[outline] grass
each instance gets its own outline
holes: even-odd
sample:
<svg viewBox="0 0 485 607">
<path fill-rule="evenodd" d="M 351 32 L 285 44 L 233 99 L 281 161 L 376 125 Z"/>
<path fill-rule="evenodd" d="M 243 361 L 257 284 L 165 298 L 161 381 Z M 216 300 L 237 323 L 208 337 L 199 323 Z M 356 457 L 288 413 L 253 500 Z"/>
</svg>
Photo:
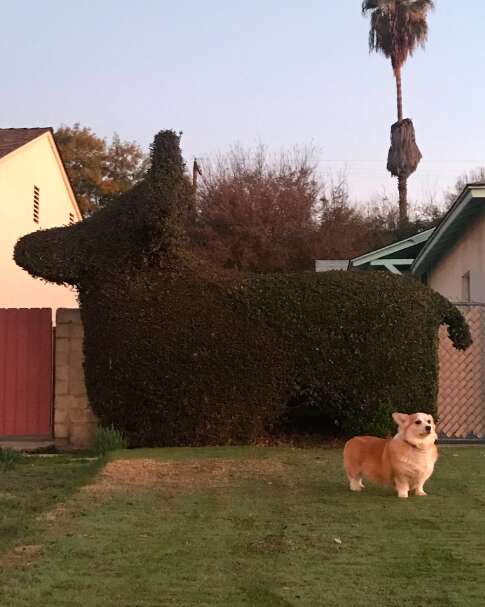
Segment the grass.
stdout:
<svg viewBox="0 0 485 607">
<path fill-rule="evenodd" d="M 21 453 L 9 448 L 4 448 L 0 447 L 0 472 L 6 472 L 7 470 L 11 470 L 15 468 L 16 464 L 20 461 L 22 456 Z"/>
<path fill-rule="evenodd" d="M 346 489 L 339 450 L 262 448 L 175 449 L 117 452 L 95 490 L 74 490 L 91 480 L 99 463 L 67 458 L 33 459 L 0 477 L 0 604 L 15 607 L 46 605 L 53 607 L 258 606 L 272 607 L 309 606 L 458 606 L 482 606 L 485 581 L 485 448 L 443 447 L 438 469 L 428 485 L 429 497 L 400 500 L 389 491 L 370 487 L 364 494 L 352 494 Z M 62 502 L 62 516 L 38 520 L 40 512 L 50 510 Z M 31 556 L 23 556 L 21 545 L 36 547 Z M 4 542 L 5 525 L 9 539 Z"/>
<path fill-rule="evenodd" d="M 97 454 L 103 456 L 111 451 L 124 449 L 128 446 L 127 441 L 124 437 L 123 434 L 112 426 L 108 427 L 98 426 L 96 430 L 94 438 L 93 451 Z"/>
<path fill-rule="evenodd" d="M 15 468 L 0 474 L 0 557 L 14 545 L 18 543 L 28 543 L 40 531 L 36 518 L 64 500 L 92 477 L 99 468 L 101 462 L 68 456 L 44 457 L 24 456 L 17 460 Z"/>
</svg>

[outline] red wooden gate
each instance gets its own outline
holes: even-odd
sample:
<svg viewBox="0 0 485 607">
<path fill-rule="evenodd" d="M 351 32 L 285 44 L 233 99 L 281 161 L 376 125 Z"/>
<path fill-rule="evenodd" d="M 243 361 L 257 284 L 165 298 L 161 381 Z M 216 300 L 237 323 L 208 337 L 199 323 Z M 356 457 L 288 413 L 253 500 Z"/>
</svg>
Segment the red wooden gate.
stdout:
<svg viewBox="0 0 485 607">
<path fill-rule="evenodd" d="M 26 437 L 46 438 L 51 437 L 53 388 L 53 343 L 52 314 L 50 309 L 0 309 L 0 438 Z"/>
</svg>

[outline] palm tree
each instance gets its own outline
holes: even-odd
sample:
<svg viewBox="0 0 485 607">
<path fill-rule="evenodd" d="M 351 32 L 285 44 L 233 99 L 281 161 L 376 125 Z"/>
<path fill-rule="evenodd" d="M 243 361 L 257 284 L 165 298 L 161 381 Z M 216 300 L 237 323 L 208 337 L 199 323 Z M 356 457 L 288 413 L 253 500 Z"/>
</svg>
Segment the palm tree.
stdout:
<svg viewBox="0 0 485 607">
<path fill-rule="evenodd" d="M 427 18 L 428 12 L 434 8 L 434 2 L 430 0 L 363 0 L 362 5 L 362 15 L 371 14 L 369 37 L 369 50 L 383 53 L 385 57 L 390 59 L 396 82 L 397 96 L 397 121 L 392 130 L 392 144 L 388 160 L 388 169 L 393 175 L 398 177 L 400 220 L 402 224 L 407 223 L 407 180 L 417 167 L 421 156 L 414 139 L 414 129 L 411 120 L 403 120 L 401 70 L 408 57 L 413 54 L 418 46 L 424 47 L 428 32 Z"/>
</svg>

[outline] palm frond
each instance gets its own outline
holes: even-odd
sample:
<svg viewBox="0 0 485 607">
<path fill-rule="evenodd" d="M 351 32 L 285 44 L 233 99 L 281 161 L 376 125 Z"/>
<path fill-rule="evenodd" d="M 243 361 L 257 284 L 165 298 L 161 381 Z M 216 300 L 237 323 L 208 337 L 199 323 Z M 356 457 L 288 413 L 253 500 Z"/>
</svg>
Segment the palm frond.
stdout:
<svg viewBox="0 0 485 607">
<path fill-rule="evenodd" d="M 394 70 L 400 68 L 410 54 L 411 56 L 418 46 L 424 46 L 427 39 L 428 30 L 427 21 L 428 12 L 434 8 L 434 0 L 364 0 L 361 8 L 364 15 L 370 12 L 369 46 L 370 51 L 382 52 L 386 57 L 391 59 Z"/>
</svg>

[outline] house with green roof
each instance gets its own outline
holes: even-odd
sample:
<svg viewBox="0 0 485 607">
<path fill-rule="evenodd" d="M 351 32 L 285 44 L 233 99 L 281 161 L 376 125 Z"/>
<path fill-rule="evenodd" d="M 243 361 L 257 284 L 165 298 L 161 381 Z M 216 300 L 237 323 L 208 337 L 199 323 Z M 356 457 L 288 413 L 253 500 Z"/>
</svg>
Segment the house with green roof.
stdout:
<svg viewBox="0 0 485 607">
<path fill-rule="evenodd" d="M 336 268 L 351 270 L 385 270 L 396 274 L 410 273 L 454 302 L 485 304 L 485 182 L 468 184 L 458 197 L 455 202 L 437 226 L 381 248 L 364 254 L 349 260 L 316 260 L 315 265 L 316 271 L 324 271 Z"/>
</svg>

